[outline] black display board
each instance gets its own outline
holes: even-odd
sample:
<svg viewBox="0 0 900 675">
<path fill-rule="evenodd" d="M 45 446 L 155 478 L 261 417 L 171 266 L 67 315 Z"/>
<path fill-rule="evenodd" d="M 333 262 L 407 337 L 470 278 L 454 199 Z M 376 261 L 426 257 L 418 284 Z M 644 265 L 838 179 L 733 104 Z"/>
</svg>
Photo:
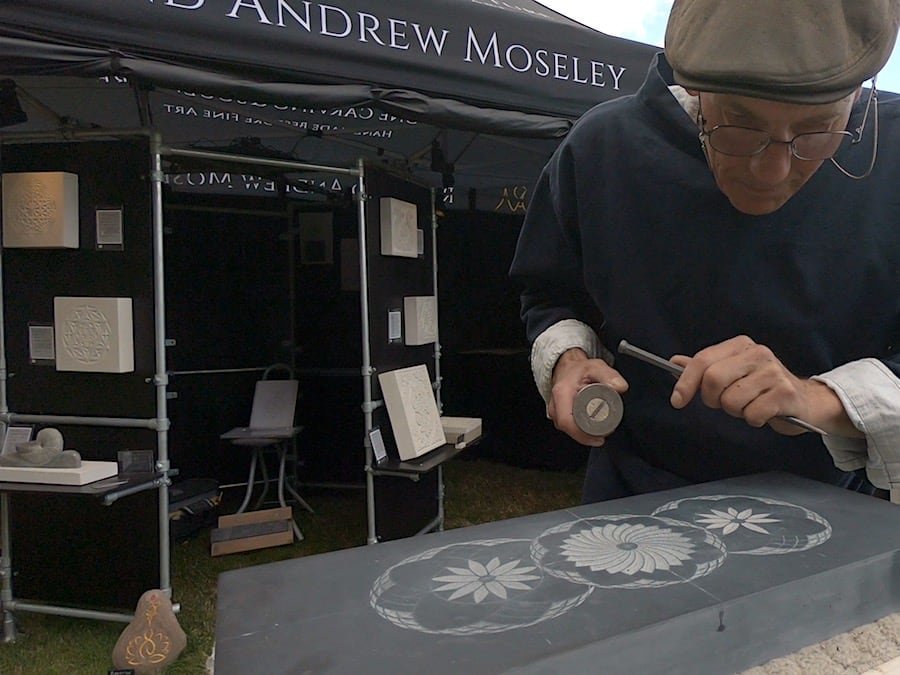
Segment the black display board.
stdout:
<svg viewBox="0 0 900 675">
<path fill-rule="evenodd" d="M 8 368 L 8 406 L 13 413 L 115 417 L 155 418 L 152 241 L 148 147 L 146 141 L 3 145 L 1 172 L 64 171 L 79 175 L 79 249 L 3 249 L 4 319 Z M 132 609 L 142 591 L 159 584 L 159 530 L 155 490 L 105 508 L 94 498 L 53 495 L 17 495 L 11 498 L 11 528 L 16 594 L 43 601 Z M 53 300 L 55 296 L 126 297 L 133 299 L 134 345 L 134 372 L 121 374 L 65 372 L 29 359 L 28 324 L 53 325 Z M 85 426 L 59 426 L 67 449 L 77 449 L 84 459 L 113 461 L 120 449 L 156 448 L 156 434 L 152 430 Z M 97 248 L 95 209 L 105 206 L 123 209 L 123 249 Z"/>
<path fill-rule="evenodd" d="M 388 310 L 403 310 L 403 298 L 409 296 L 425 296 L 434 294 L 434 263 L 432 252 L 431 194 L 429 190 L 374 168 L 367 168 L 366 189 L 368 200 L 366 204 L 367 238 L 366 246 L 368 269 L 369 338 L 371 363 L 379 373 L 420 364 L 427 364 L 433 381 L 434 375 L 434 344 L 408 346 L 401 340 L 388 342 Z M 381 255 L 380 200 L 388 196 L 417 205 L 417 225 L 424 233 L 424 253 L 415 258 Z"/>
<path fill-rule="evenodd" d="M 106 507 L 96 496 L 40 493 L 11 493 L 9 498 L 12 526 L 13 589 L 16 598 L 54 604 L 132 612 L 142 594 L 148 589 L 159 587 L 159 551 L 157 491 L 149 490 L 122 499 Z"/>
<path fill-rule="evenodd" d="M 28 171 L 63 171 L 78 174 L 80 232 L 78 249 L 30 249 L 12 248 L 3 250 L 4 322 L 9 373 L 8 396 L 10 411 L 20 413 L 116 417 L 155 417 L 155 387 L 147 381 L 155 373 L 153 314 L 152 235 L 150 213 L 149 156 L 146 142 L 56 143 L 3 146 L 0 168 L 4 173 Z M 132 297 L 134 329 L 134 373 L 57 372 L 55 366 L 29 362 L 28 327 L 30 323 L 53 325 L 53 300 L 55 296 Z M 125 447 L 154 447 L 156 435 L 150 431 L 72 427 L 61 428 L 68 448 L 78 449 L 86 460 L 114 460 L 116 451 Z M 97 249 L 96 243 L 95 208 L 122 207 L 124 250 Z"/>
<path fill-rule="evenodd" d="M 431 190 L 373 168 L 366 171 L 366 201 L 369 340 L 371 365 L 375 371 L 372 380 L 372 400 L 382 400 L 377 374 L 421 364 L 427 365 L 431 382 L 435 379 L 434 344 L 407 346 L 402 340 L 388 341 L 388 312 L 392 310 L 403 312 L 404 297 L 434 295 L 434 271 Z M 432 472 L 417 480 L 375 475 L 376 536 L 381 540 L 392 539 L 413 535 L 438 515 L 438 501 L 436 472 Z M 381 255 L 381 199 L 391 197 L 417 205 L 417 227 L 423 231 L 424 239 L 423 253 L 416 258 Z M 388 455 L 393 458 L 399 458 L 386 408 L 382 406 L 372 412 L 372 425 L 381 428 Z"/>
</svg>

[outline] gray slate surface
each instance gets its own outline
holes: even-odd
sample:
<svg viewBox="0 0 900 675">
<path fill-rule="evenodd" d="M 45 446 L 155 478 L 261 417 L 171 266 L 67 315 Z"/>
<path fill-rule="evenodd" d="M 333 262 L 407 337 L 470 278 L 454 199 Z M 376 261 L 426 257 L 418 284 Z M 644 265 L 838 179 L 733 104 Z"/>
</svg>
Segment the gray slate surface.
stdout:
<svg viewBox="0 0 900 675">
<path fill-rule="evenodd" d="M 900 540 L 900 508 L 883 501 L 784 474 L 773 473 L 728 480 L 553 512 L 227 572 L 219 578 L 216 636 L 216 674 L 238 673 L 589 673 L 733 673 L 784 655 L 900 610 L 900 567 L 896 563 Z M 559 579 L 561 569 L 541 568 L 528 554 L 551 566 L 560 561 L 553 544 L 584 525 L 653 524 L 652 512 L 676 500 L 705 496 L 726 497 L 698 510 L 705 514 L 728 503 L 732 495 L 785 502 L 815 513 L 830 525 L 830 533 L 818 521 L 808 521 L 813 540 L 790 536 L 780 539 L 780 549 L 811 547 L 772 555 L 748 555 L 747 538 L 758 534 L 746 526 L 724 535 L 724 527 L 708 527 L 725 550 L 695 545 L 710 572 L 684 583 L 673 583 L 681 573 L 690 576 L 692 561 L 685 560 L 653 574 L 618 573 L 572 565 Z M 495 556 L 501 565 L 518 560 L 504 590 L 486 581 L 479 602 L 471 588 L 453 600 L 442 579 L 467 571 L 467 559 L 489 566 Z M 658 587 L 607 588 L 603 584 L 626 579 Z M 655 517 L 677 518 L 684 510 L 668 509 Z M 779 526 L 760 521 L 760 527 L 774 532 Z M 779 551 L 769 538 L 766 551 Z M 562 529 L 562 534 L 547 535 L 550 528 Z M 517 570 L 526 581 L 514 582 Z M 594 585 L 572 581 L 580 577 Z"/>
</svg>

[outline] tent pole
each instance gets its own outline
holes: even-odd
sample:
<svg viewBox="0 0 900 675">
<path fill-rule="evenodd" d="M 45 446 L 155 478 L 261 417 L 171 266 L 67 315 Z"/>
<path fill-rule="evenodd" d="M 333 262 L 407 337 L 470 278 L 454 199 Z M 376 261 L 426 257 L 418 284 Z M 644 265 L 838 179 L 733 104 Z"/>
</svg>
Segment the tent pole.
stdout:
<svg viewBox="0 0 900 675">
<path fill-rule="evenodd" d="M 135 128 L 137 129 L 78 129 L 37 132 L 9 132 L 0 134 L 0 142 L 7 143 L 24 143 L 48 140 L 85 140 L 101 138 L 112 138 L 116 139 L 146 136 L 150 133 L 147 129 Z"/>
<path fill-rule="evenodd" d="M 154 316 L 156 374 L 153 381 L 156 388 L 157 432 L 157 469 L 164 477 L 159 486 L 159 567 L 160 589 L 171 598 L 169 519 L 169 498 L 168 487 L 171 482 L 169 478 L 168 436 L 169 420 L 167 414 L 167 392 L 168 376 L 166 366 L 165 339 L 166 329 L 165 320 L 163 234 L 163 204 L 162 187 L 165 177 L 162 168 L 161 151 L 162 145 L 160 133 L 154 131 L 150 136 L 153 251 Z"/>
<path fill-rule="evenodd" d="M 433 292 L 435 300 L 436 315 L 438 319 L 435 328 L 434 357 L 435 361 L 435 389 L 436 401 L 439 414 L 443 414 L 441 394 L 442 380 L 440 363 L 441 349 L 439 327 L 440 309 L 438 303 L 438 271 L 437 248 L 437 231 L 438 227 L 437 214 L 435 205 L 436 195 L 435 188 L 430 188 L 431 204 L 431 219 L 432 237 L 431 248 L 433 279 Z"/>
<path fill-rule="evenodd" d="M 438 226 L 436 203 L 436 191 L 434 187 L 430 188 L 431 204 L 432 246 L 433 292 L 435 300 L 436 316 L 434 357 L 435 361 L 436 402 L 439 414 L 443 415 L 442 397 L 441 353 L 440 332 L 439 328 L 440 322 L 440 308 L 438 300 L 438 248 L 437 244 Z M 438 531 L 443 531 L 445 515 L 444 504 L 444 493 L 443 466 L 441 462 L 437 468 L 438 513 L 434 522 Z"/>
<path fill-rule="evenodd" d="M 2 641 L 6 643 L 14 642 L 16 638 L 16 628 L 13 613 L 9 605 L 13 599 L 12 588 L 11 538 L 10 529 L 10 502 L 8 494 L 4 492 L 0 496 L 0 613 L 2 620 Z M 7 373 L 5 331 L 3 296 L 4 290 L 2 283 L 2 242 L 0 242 L 0 413 L 8 413 L 7 390 Z M 0 428 L 4 436 L 9 423 L 3 422 Z M 0 181 L 2 181 L 2 155 L 0 155 Z"/>
<path fill-rule="evenodd" d="M 287 257 L 287 281 L 289 296 L 288 328 L 289 332 L 288 338 L 290 353 L 289 361 L 291 377 L 296 379 L 297 357 L 297 298 L 296 277 L 297 273 L 296 262 L 296 241 L 299 236 L 299 227 L 294 227 L 297 217 L 296 209 L 292 208 L 288 201 L 286 193 L 287 185 L 282 182 L 282 198 L 285 202 L 284 216 L 286 221 Z M 296 487 L 298 480 L 298 466 L 299 444 L 298 436 L 294 435 L 291 440 L 291 479 Z"/>
<path fill-rule="evenodd" d="M 5 317 L 3 277 L 3 268 L 2 241 L 0 241 L 0 413 L 8 413 L 7 386 L 8 375 L 6 355 L 5 332 Z M 3 166 L 2 159 L 2 139 L 0 139 L 0 183 L 2 183 Z M 0 433 L 4 434 L 8 425 L 5 419 L 4 422 L 0 427 Z M 0 551 L 3 555 L 7 555 L 7 548 L 3 547 Z"/>
<path fill-rule="evenodd" d="M 362 360 L 363 394 L 365 465 L 367 502 L 367 523 L 368 527 L 367 544 L 378 544 L 375 522 L 375 506 L 373 460 L 373 452 L 369 435 L 372 428 L 372 373 L 369 337 L 369 316 L 367 251 L 366 203 L 369 198 L 365 191 L 365 176 L 364 161 L 360 158 L 357 163 L 358 178 L 357 187 L 357 197 L 360 262 L 360 294 L 362 346 Z"/>
<path fill-rule="evenodd" d="M 282 160 L 227 153 L 177 148 L 169 146 L 160 146 L 160 154 L 168 156 L 175 156 L 264 166 L 301 171 L 311 171 L 333 173 L 348 175 L 356 175 L 358 170 L 311 164 L 286 160 Z"/>
</svg>

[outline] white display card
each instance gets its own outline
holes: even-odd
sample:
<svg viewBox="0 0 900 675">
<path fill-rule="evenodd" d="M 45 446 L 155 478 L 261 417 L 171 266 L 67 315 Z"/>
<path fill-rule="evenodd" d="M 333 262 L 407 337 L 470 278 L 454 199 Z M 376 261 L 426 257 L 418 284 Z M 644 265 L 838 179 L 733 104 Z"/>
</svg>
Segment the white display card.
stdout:
<svg viewBox="0 0 900 675">
<path fill-rule="evenodd" d="M 29 358 L 32 363 L 40 361 L 51 361 L 55 360 L 54 332 L 54 326 L 49 324 L 43 325 L 38 324 L 28 325 Z"/>
<path fill-rule="evenodd" d="M 33 429 L 33 426 L 9 426 L 6 431 L 1 449 L 0 454 L 5 455 L 14 453 L 17 445 L 23 443 L 30 441 Z"/>
<path fill-rule="evenodd" d="M 96 243 L 98 248 L 105 248 L 117 250 L 122 250 L 124 242 L 123 213 L 122 208 L 111 208 L 98 208 L 95 212 L 96 236 Z"/>
<path fill-rule="evenodd" d="M 399 310 L 388 310 L 388 340 L 392 342 L 400 340 L 402 336 L 402 312 Z"/>
<path fill-rule="evenodd" d="M 376 427 L 369 431 L 369 436 L 374 456 L 377 464 L 383 461 L 387 458 L 387 453 L 380 427 Z"/>
</svg>

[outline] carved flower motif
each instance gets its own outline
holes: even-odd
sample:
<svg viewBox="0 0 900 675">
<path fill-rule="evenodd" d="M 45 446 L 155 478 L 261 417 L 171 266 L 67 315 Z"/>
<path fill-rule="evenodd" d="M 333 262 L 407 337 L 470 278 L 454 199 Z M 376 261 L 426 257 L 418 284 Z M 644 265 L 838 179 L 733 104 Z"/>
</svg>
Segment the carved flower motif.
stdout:
<svg viewBox="0 0 900 675">
<path fill-rule="evenodd" d="M 740 511 L 732 507 L 728 507 L 726 512 L 716 509 L 710 509 L 711 513 L 698 514 L 696 522 L 703 525 L 709 529 L 722 529 L 722 535 L 728 535 L 743 527 L 758 533 L 765 534 L 770 534 L 762 525 L 780 522 L 778 518 L 770 518 L 770 513 L 753 513 L 751 508 L 747 508 Z"/>
<path fill-rule="evenodd" d="M 652 573 L 658 570 L 667 570 L 682 563 L 690 558 L 695 549 L 694 544 L 685 536 L 666 528 L 635 523 L 611 523 L 583 530 L 565 540 L 562 546 L 563 556 L 578 567 L 588 567 L 594 571 L 603 571 L 613 574 L 619 573 L 633 575 L 639 572 Z"/>
<path fill-rule="evenodd" d="M 497 556 L 484 565 L 474 560 L 468 560 L 468 568 L 449 567 L 445 568 L 453 574 L 433 578 L 433 581 L 444 583 L 434 591 L 455 591 L 446 599 L 450 601 L 472 594 L 475 602 L 480 603 L 490 595 L 506 600 L 508 596 L 507 590 L 517 590 L 530 591 L 533 587 L 524 582 L 540 580 L 540 575 L 528 574 L 535 570 L 534 566 L 517 567 L 521 560 L 518 559 L 502 564 Z"/>
</svg>

